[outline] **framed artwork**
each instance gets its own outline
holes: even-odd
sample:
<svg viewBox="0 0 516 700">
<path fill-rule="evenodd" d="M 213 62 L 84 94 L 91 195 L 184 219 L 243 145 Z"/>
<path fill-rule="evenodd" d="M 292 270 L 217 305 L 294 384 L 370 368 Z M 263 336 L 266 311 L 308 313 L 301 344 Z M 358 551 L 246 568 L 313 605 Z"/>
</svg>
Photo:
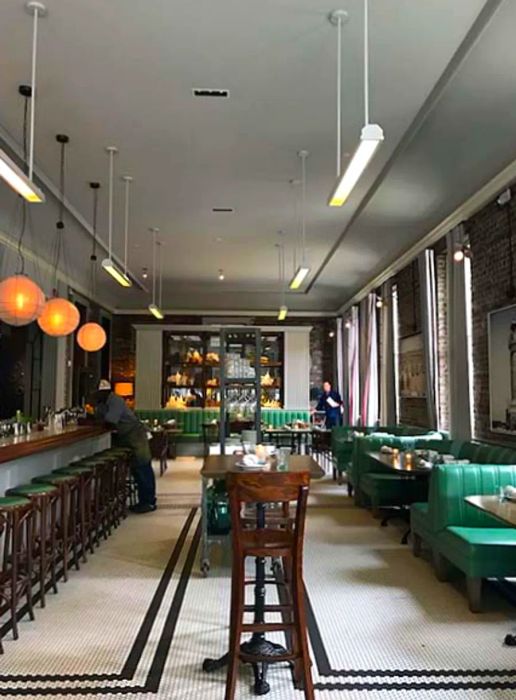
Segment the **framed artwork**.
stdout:
<svg viewBox="0 0 516 700">
<path fill-rule="evenodd" d="M 516 434 L 516 304 L 493 311 L 488 314 L 489 370 L 490 417 L 491 431 Z"/>
<path fill-rule="evenodd" d="M 420 333 L 399 339 L 399 392 L 400 398 L 426 398 L 426 375 L 424 351 L 422 334 Z"/>
</svg>

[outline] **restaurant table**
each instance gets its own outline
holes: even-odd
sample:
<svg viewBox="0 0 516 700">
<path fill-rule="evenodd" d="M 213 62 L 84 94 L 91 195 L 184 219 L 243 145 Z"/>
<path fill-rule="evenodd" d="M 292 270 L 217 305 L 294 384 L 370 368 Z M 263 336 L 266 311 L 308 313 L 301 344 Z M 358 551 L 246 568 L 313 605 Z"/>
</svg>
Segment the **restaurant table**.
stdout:
<svg viewBox="0 0 516 700">
<path fill-rule="evenodd" d="M 201 562 L 201 572 L 206 577 L 210 568 L 209 547 L 210 540 L 219 542 L 225 536 L 217 535 L 210 537 L 208 531 L 208 487 L 211 480 L 225 479 L 227 472 L 232 471 L 243 472 L 235 464 L 243 459 L 243 455 L 210 455 L 205 457 L 200 473 L 202 484 L 201 509 L 202 517 Z M 309 455 L 290 455 L 288 462 L 288 471 L 300 472 L 309 471 L 312 479 L 318 479 L 323 477 L 325 473 L 318 463 Z M 275 459 L 271 464 L 275 465 Z"/>
<path fill-rule="evenodd" d="M 205 576 L 209 569 L 209 554 L 206 489 L 209 479 L 223 479 L 228 472 L 255 473 L 240 469 L 236 465 L 244 455 L 213 455 L 205 458 L 201 471 L 202 483 L 202 522 L 203 540 L 201 552 L 201 570 Z M 289 457 L 288 466 L 283 468 L 278 466 L 277 461 L 273 459 L 266 471 L 297 472 L 309 472 L 312 479 L 323 478 L 325 472 L 311 456 L 303 455 L 294 455 Z M 264 632 L 255 632 L 249 641 L 242 643 L 241 648 L 247 655 L 268 656 L 272 659 L 276 656 L 282 656 L 288 652 L 282 645 L 267 640 Z M 265 622 L 265 557 L 256 557 L 255 563 L 256 577 L 254 591 L 254 623 L 260 624 Z M 253 663 L 254 679 L 254 694 L 263 696 L 269 692 L 270 687 L 266 680 L 267 670 L 267 663 Z M 206 658 L 202 666 L 204 671 L 209 673 L 225 666 L 230 658 L 227 653 L 218 659 Z M 256 504 L 256 522 L 259 529 L 265 527 L 265 504 Z"/>
<path fill-rule="evenodd" d="M 183 429 L 179 427 L 175 426 L 168 426 L 164 423 L 163 428 L 167 434 L 168 438 L 168 453 L 171 459 L 175 460 L 177 457 L 177 437 L 183 433 Z"/>
<path fill-rule="evenodd" d="M 512 527 L 516 528 L 516 502 L 505 499 L 501 500 L 498 496 L 486 495 L 474 495 L 465 497 L 465 501 L 469 504 L 478 509 L 486 512 Z M 516 635 L 512 634 L 507 634 L 504 639 L 504 643 L 508 646 L 516 646 Z"/>
<path fill-rule="evenodd" d="M 285 427 L 281 428 L 266 428 L 262 429 L 262 438 L 269 438 L 269 442 L 274 443 L 275 438 L 280 442 L 287 437 L 294 453 L 294 450 L 298 455 L 305 454 L 309 442 L 308 438 L 312 435 L 312 428 L 289 428 Z"/>
<path fill-rule="evenodd" d="M 385 453 L 378 451 L 372 452 L 367 452 L 366 456 L 376 461 L 384 467 L 402 477 L 409 479 L 417 479 L 428 480 L 432 471 L 432 467 L 422 467 L 418 465 L 417 457 L 412 457 L 409 461 L 404 452 L 399 452 L 396 458 L 392 453 Z M 407 544 L 411 531 L 410 525 L 400 540 L 402 544 Z M 381 522 L 381 526 L 386 526 L 388 521 L 394 515 L 386 515 Z M 401 508 L 399 512 L 409 518 L 410 510 L 407 508 Z"/>
</svg>

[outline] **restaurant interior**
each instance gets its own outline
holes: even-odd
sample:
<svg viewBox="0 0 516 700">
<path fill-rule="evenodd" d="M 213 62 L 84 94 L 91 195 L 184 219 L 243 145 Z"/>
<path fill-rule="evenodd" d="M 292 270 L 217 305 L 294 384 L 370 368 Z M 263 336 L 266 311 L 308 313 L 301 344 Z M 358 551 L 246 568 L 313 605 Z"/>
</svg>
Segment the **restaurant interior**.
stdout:
<svg viewBox="0 0 516 700">
<path fill-rule="evenodd" d="M 347 0 L 337 7 L 317 0 L 182 2 L 176 0 L 1 0 L 0 10 L 0 695 L 7 698 L 243 699 L 267 694 L 272 699 L 507 700 L 516 698 L 516 96 L 516 0 Z"/>
</svg>

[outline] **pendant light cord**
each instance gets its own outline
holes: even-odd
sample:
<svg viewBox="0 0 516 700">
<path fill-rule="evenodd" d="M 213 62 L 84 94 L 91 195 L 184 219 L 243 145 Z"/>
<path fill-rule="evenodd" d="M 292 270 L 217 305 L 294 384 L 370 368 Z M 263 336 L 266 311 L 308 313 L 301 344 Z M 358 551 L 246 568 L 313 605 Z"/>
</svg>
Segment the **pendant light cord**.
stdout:
<svg viewBox="0 0 516 700">
<path fill-rule="evenodd" d="M 161 243 L 157 241 L 157 246 L 160 250 L 159 261 L 158 266 L 159 264 L 159 297 L 158 295 L 159 303 L 159 307 L 161 311 L 162 307 L 162 257 L 163 257 L 161 249 Z"/>
<path fill-rule="evenodd" d="M 124 179 L 125 185 L 125 205 L 124 228 L 124 273 L 127 277 L 128 257 L 128 247 L 129 205 L 129 193 L 131 180 L 127 175 Z"/>
<path fill-rule="evenodd" d="M 96 282 L 97 240 L 98 201 L 98 197 L 100 185 L 98 182 L 91 182 L 90 187 L 93 193 L 93 231 L 92 252 L 90 256 L 91 266 L 91 277 L 90 282 L 92 298 L 94 299 L 96 295 Z"/>
<path fill-rule="evenodd" d="M 25 259 L 23 253 L 23 239 L 26 231 L 27 213 L 27 204 L 26 200 L 20 197 L 21 201 L 21 224 L 18 238 L 17 251 L 19 262 L 19 266 L 20 274 L 25 274 Z M 22 137 L 23 147 L 23 155 L 24 163 L 27 163 L 28 151 L 28 141 L 27 137 L 28 131 L 28 96 L 24 96 L 23 115 Z"/>
<path fill-rule="evenodd" d="M 152 297 L 152 303 L 155 304 L 156 300 L 156 249 L 157 245 L 156 230 L 153 233 L 153 274 Z"/>
<path fill-rule="evenodd" d="M 54 264 L 53 279 L 53 291 L 57 294 L 58 274 L 58 269 L 63 247 L 64 213 L 65 185 L 65 148 L 67 141 L 63 135 L 57 139 L 60 144 L 60 164 L 59 187 L 60 191 L 59 204 L 59 211 L 58 220 L 56 224 L 56 238 Z"/>
<path fill-rule="evenodd" d="M 109 159 L 109 181 L 108 204 L 108 256 L 111 261 L 112 254 L 112 247 L 113 225 L 113 190 L 114 168 L 114 157 L 117 149 L 113 147 L 108 147 Z"/>
<path fill-rule="evenodd" d="M 302 232 L 302 262 L 303 266 L 306 266 L 306 197 L 306 158 L 308 154 L 305 150 L 300 153 L 302 164 Z"/>
<path fill-rule="evenodd" d="M 364 115 L 365 125 L 369 125 L 369 33 L 368 29 L 369 17 L 369 13 L 368 0 L 364 0 Z"/>
<path fill-rule="evenodd" d="M 339 178 L 341 174 L 341 153 L 342 109 L 342 56 L 341 57 L 342 50 L 342 18 L 339 16 L 337 20 L 337 53 L 338 57 L 337 62 L 337 145 L 336 164 L 337 178 Z"/>
<path fill-rule="evenodd" d="M 31 79 L 31 98 L 30 133 L 29 171 L 28 178 L 32 181 L 33 175 L 34 149 L 35 133 L 35 111 L 36 89 L 36 74 L 37 54 L 38 22 L 39 12 L 36 6 L 34 10 L 33 33 L 32 52 Z"/>
</svg>

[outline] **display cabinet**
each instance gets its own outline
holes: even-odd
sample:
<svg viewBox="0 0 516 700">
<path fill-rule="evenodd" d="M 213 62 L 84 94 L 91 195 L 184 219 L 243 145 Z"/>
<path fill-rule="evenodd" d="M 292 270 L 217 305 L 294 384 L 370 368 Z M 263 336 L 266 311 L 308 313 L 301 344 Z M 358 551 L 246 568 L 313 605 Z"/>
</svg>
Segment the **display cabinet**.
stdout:
<svg viewBox="0 0 516 700">
<path fill-rule="evenodd" d="M 255 439 L 260 440 L 261 422 L 261 335 L 259 329 L 250 327 L 244 328 L 226 328 L 221 330 L 220 341 L 220 391 L 221 405 L 220 438 L 221 455 L 225 453 L 226 441 L 233 432 L 240 432 L 244 429 L 255 430 L 257 435 Z"/>
<path fill-rule="evenodd" d="M 163 359 L 162 406 L 166 408 L 184 408 L 195 407 L 218 408 L 221 404 L 221 336 L 230 329 L 224 329 L 220 331 L 183 332 L 179 331 L 165 331 L 163 335 Z M 284 346 L 282 333 L 265 332 L 261 336 L 261 348 L 258 355 L 253 355 L 259 381 L 259 394 L 261 406 L 269 408 L 281 408 L 283 404 L 283 362 Z M 238 331 L 254 333 L 259 329 L 250 326 Z"/>
</svg>

